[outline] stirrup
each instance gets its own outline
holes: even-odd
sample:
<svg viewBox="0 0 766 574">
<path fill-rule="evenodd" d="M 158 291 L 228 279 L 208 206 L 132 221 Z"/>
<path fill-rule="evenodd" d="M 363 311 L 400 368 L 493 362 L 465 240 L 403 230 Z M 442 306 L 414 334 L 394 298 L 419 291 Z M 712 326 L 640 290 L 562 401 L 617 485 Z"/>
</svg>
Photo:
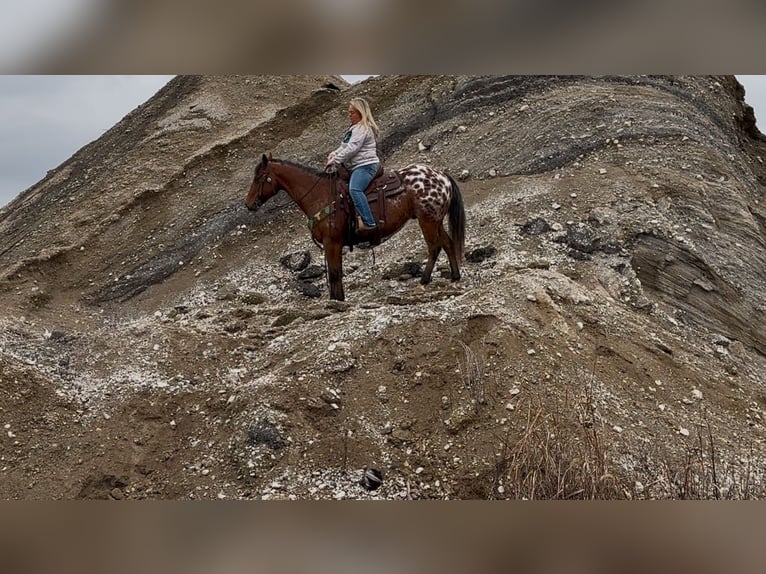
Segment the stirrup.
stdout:
<svg viewBox="0 0 766 574">
<path fill-rule="evenodd" d="M 358 232 L 363 231 L 373 231 L 377 229 L 377 225 L 370 227 L 365 224 L 364 223 L 361 218 L 357 217 L 357 230 Z"/>
</svg>

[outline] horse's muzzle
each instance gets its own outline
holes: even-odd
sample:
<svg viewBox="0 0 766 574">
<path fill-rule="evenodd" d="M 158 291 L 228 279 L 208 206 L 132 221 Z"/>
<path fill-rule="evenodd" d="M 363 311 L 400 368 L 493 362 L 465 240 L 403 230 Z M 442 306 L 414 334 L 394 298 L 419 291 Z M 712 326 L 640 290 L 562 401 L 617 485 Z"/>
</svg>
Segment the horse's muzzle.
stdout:
<svg viewBox="0 0 766 574">
<path fill-rule="evenodd" d="M 256 211 L 261 207 L 262 203 L 260 200 L 256 199 L 252 204 L 252 205 L 246 201 L 245 203 L 246 203 L 247 208 L 251 211 Z"/>
</svg>

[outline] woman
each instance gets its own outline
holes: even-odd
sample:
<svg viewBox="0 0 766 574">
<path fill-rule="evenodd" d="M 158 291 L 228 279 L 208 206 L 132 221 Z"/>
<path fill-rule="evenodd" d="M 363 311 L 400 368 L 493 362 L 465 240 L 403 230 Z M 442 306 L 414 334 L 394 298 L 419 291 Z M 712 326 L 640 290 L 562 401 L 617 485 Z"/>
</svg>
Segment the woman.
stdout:
<svg viewBox="0 0 766 574">
<path fill-rule="evenodd" d="M 375 229 L 376 225 L 364 192 L 367 187 L 374 177 L 379 168 L 380 161 L 377 155 L 377 138 L 379 134 L 379 129 L 374 119 L 368 103 L 365 99 L 358 97 L 351 99 L 348 110 L 348 115 L 351 126 L 343 137 L 342 144 L 327 156 L 327 165 L 338 164 L 344 164 L 351 172 L 349 187 L 350 194 L 358 215 L 357 220 L 358 230 L 363 231 Z"/>
</svg>

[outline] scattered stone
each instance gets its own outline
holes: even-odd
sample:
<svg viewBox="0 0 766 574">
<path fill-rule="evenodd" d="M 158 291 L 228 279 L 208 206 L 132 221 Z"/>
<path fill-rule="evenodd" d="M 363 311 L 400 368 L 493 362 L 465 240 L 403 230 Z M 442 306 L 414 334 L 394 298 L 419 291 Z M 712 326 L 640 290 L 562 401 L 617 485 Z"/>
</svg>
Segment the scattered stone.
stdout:
<svg viewBox="0 0 766 574">
<path fill-rule="evenodd" d="M 487 259 L 493 257 L 496 253 L 496 248 L 492 245 L 487 245 L 489 246 L 479 248 L 472 250 L 465 255 L 466 260 L 473 263 L 478 263 L 482 262 Z"/>
<path fill-rule="evenodd" d="M 254 446 L 263 444 L 273 450 L 279 450 L 285 448 L 288 444 L 279 431 L 276 426 L 265 418 L 256 421 L 256 424 L 248 430 L 247 437 L 248 443 Z"/>
<path fill-rule="evenodd" d="M 321 297 L 322 292 L 321 288 L 309 282 L 299 281 L 295 283 L 296 289 L 299 293 L 311 298 L 317 298 Z"/>
<path fill-rule="evenodd" d="M 551 230 L 551 228 L 547 221 L 540 217 L 536 217 L 524 224 L 520 230 L 520 234 L 533 236 L 540 235 Z"/>
<path fill-rule="evenodd" d="M 590 261 L 592 258 L 590 254 L 579 251 L 574 249 L 570 249 L 567 253 L 568 257 L 578 261 Z"/>
<path fill-rule="evenodd" d="M 335 405 L 339 406 L 341 404 L 341 400 L 340 396 L 337 391 L 330 389 L 326 389 L 320 394 L 320 398 L 329 405 Z"/>
<path fill-rule="evenodd" d="M 294 272 L 299 272 L 304 270 L 308 266 L 311 261 L 311 255 L 309 251 L 303 251 L 299 252 L 288 254 L 280 258 L 280 263 L 286 268 Z"/>
<path fill-rule="evenodd" d="M 653 308 L 653 304 L 651 300 L 650 300 L 645 296 L 641 295 L 635 301 L 634 305 L 637 309 L 644 310 L 649 310 Z"/>
<path fill-rule="evenodd" d="M 423 265 L 420 262 L 408 261 L 399 265 L 395 265 L 384 271 L 382 277 L 387 280 L 396 279 L 408 279 L 422 276 Z"/>
<path fill-rule="evenodd" d="M 216 294 L 216 299 L 220 301 L 232 301 L 236 299 L 238 293 L 236 287 L 231 285 L 226 285 L 219 288 Z"/>
<path fill-rule="evenodd" d="M 250 305 L 258 305 L 264 303 L 267 299 L 265 295 L 255 292 L 247 292 L 242 295 L 240 300 L 245 304 Z"/>
<path fill-rule="evenodd" d="M 243 320 L 238 320 L 226 324 L 223 326 L 223 330 L 228 333 L 236 333 L 241 332 L 247 329 L 247 325 Z"/>
<path fill-rule="evenodd" d="M 527 268 L 532 269 L 549 269 L 551 265 L 550 261 L 546 259 L 536 259 L 531 261 L 527 264 Z"/>
<path fill-rule="evenodd" d="M 709 281 L 703 278 L 698 278 L 693 281 L 693 284 L 699 287 L 705 291 L 710 292 L 717 291 L 716 286 Z"/>
<path fill-rule="evenodd" d="M 388 438 L 389 442 L 390 442 L 395 446 L 401 446 L 412 441 L 414 437 L 412 431 L 404 429 L 398 428 L 394 428 Z"/>
<path fill-rule="evenodd" d="M 272 327 L 279 327 L 288 325 L 297 319 L 301 316 L 297 311 L 288 310 L 276 318 L 272 323 Z"/>
<path fill-rule="evenodd" d="M 236 308 L 230 311 L 230 316 L 235 319 L 243 319 L 241 320 L 249 319 L 255 316 L 255 312 L 253 310 L 244 308 Z"/>
<path fill-rule="evenodd" d="M 600 249 L 602 245 L 602 240 L 600 236 L 594 229 L 587 225 L 581 223 L 568 226 L 566 235 L 564 241 L 570 248 L 581 253 L 590 254 Z"/>
<path fill-rule="evenodd" d="M 378 470 L 373 468 L 364 468 L 363 475 L 360 484 L 362 487 L 369 491 L 373 491 L 377 489 L 382 485 L 383 479 L 382 473 Z"/>
<path fill-rule="evenodd" d="M 306 281 L 317 279 L 325 276 L 325 270 L 323 266 L 316 265 L 309 266 L 299 273 L 297 277 L 299 280 Z"/>
<path fill-rule="evenodd" d="M 339 410 L 338 404 L 336 403 L 328 403 L 319 397 L 311 397 L 307 399 L 305 404 L 306 410 L 314 415 L 327 416 L 335 416 Z M 335 407 L 331 406 L 335 404 Z"/>
<path fill-rule="evenodd" d="M 714 334 L 712 341 L 714 345 L 722 346 L 723 347 L 727 347 L 731 344 L 731 340 L 725 336 L 720 334 Z"/>
<path fill-rule="evenodd" d="M 422 276 L 423 265 L 419 262 L 414 262 L 410 261 L 406 262 L 402 265 L 402 275 L 408 275 L 414 278 Z"/>
<path fill-rule="evenodd" d="M 446 427 L 450 434 L 457 434 L 463 430 L 476 419 L 476 409 L 469 405 L 459 405 L 451 411 L 449 418 L 444 421 Z"/>
</svg>

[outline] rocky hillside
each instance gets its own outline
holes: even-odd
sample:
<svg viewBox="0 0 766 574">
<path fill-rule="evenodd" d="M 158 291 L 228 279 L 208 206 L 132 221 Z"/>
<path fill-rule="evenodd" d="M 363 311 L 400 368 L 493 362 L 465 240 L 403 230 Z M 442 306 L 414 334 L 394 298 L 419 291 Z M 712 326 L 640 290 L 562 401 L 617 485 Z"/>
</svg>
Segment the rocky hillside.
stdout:
<svg viewBox="0 0 766 574">
<path fill-rule="evenodd" d="M 179 77 L 0 211 L 0 497 L 29 499 L 80 498 L 761 498 L 765 496 L 766 262 L 766 142 L 734 76 L 663 77 L 378 77 L 350 86 L 339 76 Z M 347 101 L 357 94 L 369 98 L 383 131 L 379 151 L 390 169 L 417 162 L 451 173 L 460 183 L 467 210 L 467 250 L 461 282 L 451 283 L 443 254 L 432 284 L 423 289 L 418 282 L 426 246 L 415 222 L 373 251 L 356 249 L 344 255 L 346 302 L 328 300 L 322 253 L 310 240 L 303 214 L 282 194 L 252 214 L 242 202 L 261 152 L 318 168 L 345 130 Z"/>
</svg>

